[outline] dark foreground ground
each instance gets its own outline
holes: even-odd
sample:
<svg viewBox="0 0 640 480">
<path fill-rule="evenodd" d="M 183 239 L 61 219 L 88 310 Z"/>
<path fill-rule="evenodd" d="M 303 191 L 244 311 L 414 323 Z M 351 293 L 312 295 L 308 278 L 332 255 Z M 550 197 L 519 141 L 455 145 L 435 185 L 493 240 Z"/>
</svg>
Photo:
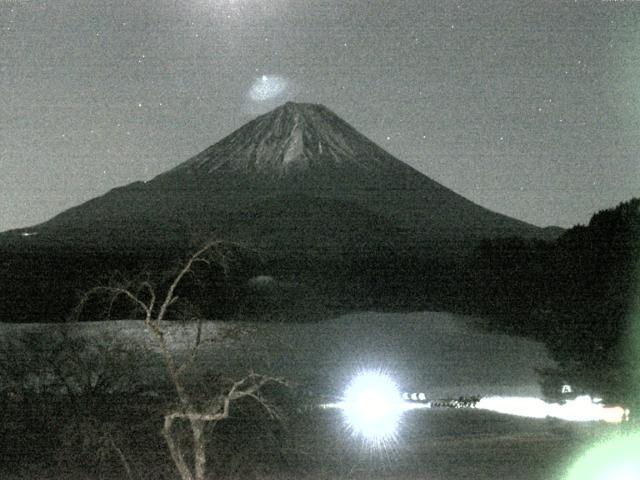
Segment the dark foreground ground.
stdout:
<svg viewBox="0 0 640 480">
<path fill-rule="evenodd" d="M 312 439 L 302 434 L 299 442 L 312 444 L 323 461 L 317 462 L 306 478 L 333 478 L 428 479 L 449 480 L 465 478 L 474 479 L 562 479 L 570 463 L 589 445 L 599 438 L 620 428 L 600 425 L 576 425 L 560 421 L 517 418 L 488 412 L 468 410 L 421 410 L 406 413 L 398 441 L 389 444 L 387 449 L 372 449 L 348 435 L 335 434 L 342 429 L 331 412 L 316 419 L 323 425 L 316 427 L 321 434 L 314 444 Z"/>
<path fill-rule="evenodd" d="M 238 378 L 252 368 L 261 373 L 284 376 L 292 383 L 288 389 L 266 392 L 281 409 L 282 422 L 273 421 L 251 402 L 237 405 L 229 419 L 207 430 L 209 479 L 421 479 L 562 480 L 570 466 L 590 445 L 607 435 L 632 428 L 632 424 L 569 423 L 559 420 L 522 418 L 479 410 L 437 409 L 406 411 L 396 439 L 377 449 L 352 436 L 345 427 L 341 412 L 312 407 L 339 393 L 354 372 L 369 366 L 386 369 L 405 391 L 424 391 L 431 398 L 471 394 L 488 395 L 540 395 L 534 368 L 551 365 L 543 347 L 530 341 L 477 330 L 470 319 L 443 313 L 383 314 L 364 312 L 316 324 L 252 325 L 246 335 L 221 340 L 218 322 L 207 323 L 202 335 L 213 340 L 197 358 L 190 387 L 204 398 L 215 398 L 220 374 Z M 161 435 L 162 415 L 176 399 L 141 322 L 107 322 L 77 325 L 62 336 L 48 325 L 0 325 L 3 340 L 25 338 L 25 343 L 4 344 L 5 380 L 20 380 L 25 397 L 3 384 L 0 411 L 0 479 L 68 480 L 159 480 L 178 478 Z M 80 358 L 81 369 L 66 370 L 81 380 L 88 372 L 118 373 L 104 378 L 113 385 L 113 393 L 98 392 L 82 397 L 56 394 L 45 390 L 30 373 L 37 363 L 76 361 L 75 352 L 94 350 Z M 193 326 L 167 325 L 167 337 L 177 356 L 183 355 L 193 338 Z M 137 355 L 104 363 L 119 345 Z M 125 474 L 125 462 L 131 467 L 131 475 Z M 45 352 L 39 356 L 30 355 L 39 349 Z M 184 446 L 190 439 L 184 429 Z"/>
<path fill-rule="evenodd" d="M 291 414 L 283 429 L 267 422 L 257 423 L 240 415 L 209 432 L 210 478 L 239 479 L 431 479 L 435 480 L 480 479 L 546 480 L 563 479 L 571 464 L 592 444 L 606 435 L 622 431 L 630 426 L 611 426 L 600 424 L 573 424 L 558 420 L 539 420 L 514 417 L 476 410 L 423 410 L 407 412 L 397 439 L 380 448 L 374 448 L 349 434 L 345 428 L 339 410 L 316 410 Z M 54 430 L 65 431 L 64 425 L 50 423 L 52 419 L 41 419 L 42 430 L 21 431 L 21 425 L 13 425 L 14 435 L 8 438 L 6 422 L 3 441 L 3 464 L 0 475 L 4 479 L 79 479 L 129 480 L 114 447 L 121 449 L 131 466 L 134 479 L 174 479 L 178 477 L 168 460 L 168 453 L 159 435 L 160 420 L 129 418 L 129 422 L 111 424 L 110 436 L 101 438 L 93 432 L 93 438 L 87 439 L 69 429 L 66 436 L 53 435 Z"/>
</svg>

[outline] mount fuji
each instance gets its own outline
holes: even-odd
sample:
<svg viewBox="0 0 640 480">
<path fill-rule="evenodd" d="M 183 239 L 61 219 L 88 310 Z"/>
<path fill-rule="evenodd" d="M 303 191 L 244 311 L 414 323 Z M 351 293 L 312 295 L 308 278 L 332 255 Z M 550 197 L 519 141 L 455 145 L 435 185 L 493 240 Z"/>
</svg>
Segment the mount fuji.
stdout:
<svg viewBox="0 0 640 480">
<path fill-rule="evenodd" d="M 482 239 L 513 236 L 544 239 L 557 237 L 557 229 L 544 229 L 483 208 L 424 175 L 385 151 L 328 109 L 315 104 L 289 103 L 254 119 L 199 154 L 148 181 L 128 184 L 63 212 L 40 225 L 0 233 L 0 260 L 6 273 L 0 285 L 13 301 L 0 316 L 15 321 L 32 321 L 43 316 L 63 317 L 77 300 L 76 293 L 114 270 L 138 272 L 142 269 L 158 272 L 208 239 L 228 240 L 246 245 L 260 254 L 259 266 L 254 263 L 240 275 L 265 275 L 318 291 L 331 302 L 353 288 L 349 298 L 382 299 L 382 295 L 396 303 L 402 294 L 421 301 L 430 295 L 448 299 L 457 284 L 456 271 L 465 270 L 465 261 Z M 297 294 L 282 301 L 287 305 L 304 295 Z"/>
<path fill-rule="evenodd" d="M 455 255 L 474 245 L 482 238 L 513 236 L 546 238 L 550 231 L 491 211 L 464 198 L 389 154 L 324 106 L 290 102 L 253 120 L 197 155 L 147 182 L 135 182 L 63 212 L 45 223 L 11 233 L 30 233 L 33 239 L 55 238 L 68 244 L 100 250 L 166 248 L 182 243 L 190 236 L 218 237 L 245 242 L 278 255 L 287 252 L 344 255 L 355 249 L 361 253 L 387 245 L 399 245 L 431 255 Z"/>
</svg>

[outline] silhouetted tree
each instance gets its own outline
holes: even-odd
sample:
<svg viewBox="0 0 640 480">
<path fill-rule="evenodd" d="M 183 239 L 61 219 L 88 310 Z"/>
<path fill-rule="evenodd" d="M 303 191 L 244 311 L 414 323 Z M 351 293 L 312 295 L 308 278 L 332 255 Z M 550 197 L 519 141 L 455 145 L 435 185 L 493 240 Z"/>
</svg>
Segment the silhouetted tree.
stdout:
<svg viewBox="0 0 640 480">
<path fill-rule="evenodd" d="M 145 327 L 159 348 L 165 369 L 176 392 L 178 401 L 177 405 L 164 414 L 163 434 L 173 461 L 183 480 L 204 480 L 207 466 L 206 449 L 205 426 L 210 423 L 216 423 L 229 418 L 231 404 L 241 399 L 251 399 L 261 405 L 266 414 L 275 419 L 279 418 L 279 414 L 275 407 L 261 395 L 262 388 L 269 384 L 286 384 L 283 379 L 251 373 L 242 379 L 230 383 L 223 393 L 214 398 L 198 399 L 187 388 L 186 375 L 202 343 L 201 320 L 198 319 L 195 341 L 190 353 L 184 361 L 179 361 L 172 352 L 162 322 L 167 318 L 169 309 L 180 299 L 176 293 L 184 279 L 189 275 L 193 275 L 197 266 L 207 266 L 218 265 L 227 273 L 229 269 L 229 260 L 235 246 L 225 242 L 213 241 L 206 244 L 192 255 L 178 271 L 164 293 L 159 294 L 151 281 L 145 278 L 121 284 L 95 287 L 86 292 L 74 312 L 73 317 L 77 319 L 86 303 L 94 296 L 106 296 L 110 305 L 122 298 L 131 303 L 143 316 Z M 174 436 L 174 423 L 178 420 L 187 421 L 191 431 L 192 441 L 193 467 L 189 466 L 180 443 Z"/>
</svg>

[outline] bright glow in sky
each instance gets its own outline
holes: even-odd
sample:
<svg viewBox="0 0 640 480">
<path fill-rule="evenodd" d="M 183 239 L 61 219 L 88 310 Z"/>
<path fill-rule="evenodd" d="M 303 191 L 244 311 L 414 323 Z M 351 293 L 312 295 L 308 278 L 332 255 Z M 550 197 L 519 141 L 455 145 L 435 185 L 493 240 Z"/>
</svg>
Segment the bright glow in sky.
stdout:
<svg viewBox="0 0 640 480">
<path fill-rule="evenodd" d="M 482 2 L 407 0 L 385 8 L 385 2 L 354 0 L 347 2 L 272 0 L 216 0 L 109 2 L 98 0 L 20 1 L 0 1 L 3 55 L 2 86 L 7 93 L 0 104 L 2 158 L 0 184 L 0 231 L 39 224 L 66 209 L 130 182 L 150 179 L 213 144 L 260 113 L 289 100 L 322 103 L 400 159 L 467 198 L 489 208 L 539 225 L 584 223 L 597 211 L 638 195 L 640 176 L 637 147 L 640 141 L 640 92 L 638 88 L 640 21 L 638 2 L 553 2 L 520 2 L 516 9 L 513 0 Z M 270 102 L 250 99 L 251 83 L 258 77 L 258 92 L 273 91 L 260 85 L 262 72 L 288 80 L 286 90 Z"/>
<path fill-rule="evenodd" d="M 288 85 L 287 80 L 279 76 L 263 75 L 261 77 L 255 80 L 249 91 L 249 97 L 256 102 L 260 102 L 273 99 L 284 93 Z"/>
</svg>

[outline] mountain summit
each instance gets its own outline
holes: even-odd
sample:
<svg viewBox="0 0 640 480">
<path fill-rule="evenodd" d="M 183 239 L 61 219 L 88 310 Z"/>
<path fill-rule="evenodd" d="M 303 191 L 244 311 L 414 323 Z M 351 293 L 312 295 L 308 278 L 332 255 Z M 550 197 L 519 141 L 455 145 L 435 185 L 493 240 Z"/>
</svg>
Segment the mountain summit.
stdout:
<svg viewBox="0 0 640 480">
<path fill-rule="evenodd" d="M 294 252 L 301 257 L 313 251 L 316 256 L 350 256 L 355 250 L 363 255 L 380 250 L 381 245 L 399 245 L 434 256 L 455 255 L 476 244 L 480 238 L 516 235 L 528 237 L 544 237 L 547 233 L 542 229 L 488 210 L 468 200 L 429 178 L 385 151 L 323 105 L 289 102 L 249 122 L 207 149 L 146 183 L 138 182 L 119 188 L 60 214 L 44 224 L 28 229 L 32 234 L 44 233 L 67 243 L 83 243 L 99 249 L 106 244 L 119 249 L 162 248 L 183 244 L 192 236 L 220 237 L 243 241 L 278 255 Z"/>
<path fill-rule="evenodd" d="M 316 174 L 328 169 L 345 169 L 368 170 L 389 168 L 394 162 L 389 160 L 389 155 L 324 106 L 312 104 L 288 102 L 282 106 L 255 119 L 214 145 L 167 173 L 170 177 L 188 172 L 192 175 L 203 176 L 237 172 L 243 175 L 282 178 L 308 171 Z"/>
<path fill-rule="evenodd" d="M 233 268 L 238 277 L 260 275 L 286 280 L 283 285 L 297 285 L 303 290 L 282 291 L 282 307 L 308 302 L 305 312 L 318 310 L 317 293 L 327 305 L 376 304 L 393 305 L 406 299 L 451 299 L 451 285 L 457 285 L 465 258 L 482 239 L 509 236 L 548 238 L 549 231 L 483 208 L 424 175 L 382 149 L 328 109 L 320 105 L 288 103 L 249 122 L 204 151 L 147 182 L 134 182 L 63 212 L 43 224 L 0 234 L 0 252 L 6 257 L 3 290 L 14 301 L 0 317 L 38 321 L 45 314 L 63 318 L 77 300 L 75 292 L 118 269 L 159 271 L 207 238 L 243 243 L 260 252 L 260 260 L 253 258 Z M 256 309 L 267 308 L 275 298 L 268 297 Z M 230 297 L 248 294 L 242 288 Z"/>
</svg>

